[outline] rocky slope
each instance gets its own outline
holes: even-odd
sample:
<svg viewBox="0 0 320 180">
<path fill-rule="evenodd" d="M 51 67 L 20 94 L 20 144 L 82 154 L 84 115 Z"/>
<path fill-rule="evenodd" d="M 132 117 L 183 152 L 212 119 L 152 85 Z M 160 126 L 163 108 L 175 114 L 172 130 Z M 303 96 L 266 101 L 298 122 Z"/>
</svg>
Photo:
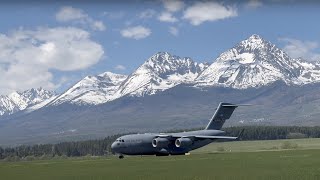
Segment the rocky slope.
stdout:
<svg viewBox="0 0 320 180">
<path fill-rule="evenodd" d="M 52 98 L 55 96 L 55 92 L 45 90 L 41 88 L 36 88 L 38 89 L 32 89 L 21 92 L 14 92 L 6 96 L 4 95 L 0 96 L 0 114 L 1 116 L 6 115 L 10 115 L 16 112 L 20 111 L 33 107 L 34 110 L 36 106 L 36 105 Z"/>
</svg>

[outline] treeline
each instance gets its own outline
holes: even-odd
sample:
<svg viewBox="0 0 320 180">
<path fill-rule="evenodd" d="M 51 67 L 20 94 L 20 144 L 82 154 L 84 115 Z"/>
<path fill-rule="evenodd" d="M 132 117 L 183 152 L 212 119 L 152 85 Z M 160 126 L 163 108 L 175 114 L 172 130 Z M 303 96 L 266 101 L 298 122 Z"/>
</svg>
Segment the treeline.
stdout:
<svg viewBox="0 0 320 180">
<path fill-rule="evenodd" d="M 112 154 L 110 147 L 111 145 L 119 135 L 114 135 L 98 140 L 92 140 L 73 142 L 64 142 L 56 144 L 23 145 L 22 146 L 2 148 L 0 146 L 0 160 L 14 161 L 21 160 L 43 159 L 60 158 L 69 157 L 92 156 L 106 156 Z M 240 139 L 243 140 L 269 140 L 295 138 L 320 138 L 320 127 L 309 127 L 287 126 L 245 126 L 243 127 L 230 127 L 222 129 L 226 131 L 226 135 L 231 136 L 238 136 L 240 132 L 244 129 L 244 131 Z M 174 130 L 169 132 L 175 132 Z"/>
<path fill-rule="evenodd" d="M 233 127 L 223 128 L 223 129 L 229 137 L 230 136 L 238 136 L 241 131 L 244 130 L 244 131 L 240 138 L 242 140 L 266 140 L 287 139 L 312 138 L 320 138 L 320 126 L 312 127 L 287 126 L 244 126 L 242 127 Z"/>
<path fill-rule="evenodd" d="M 104 156 L 110 154 L 111 150 L 111 145 L 119 135 L 113 135 L 115 136 L 110 136 L 103 139 L 97 140 L 91 140 L 72 142 L 64 142 L 56 144 L 49 144 L 27 145 L 23 145 L 15 147 L 10 147 L 4 148 L 0 147 L 0 160 L 14 161 L 21 160 L 43 159 L 60 158 L 70 157 L 91 156 Z"/>
</svg>

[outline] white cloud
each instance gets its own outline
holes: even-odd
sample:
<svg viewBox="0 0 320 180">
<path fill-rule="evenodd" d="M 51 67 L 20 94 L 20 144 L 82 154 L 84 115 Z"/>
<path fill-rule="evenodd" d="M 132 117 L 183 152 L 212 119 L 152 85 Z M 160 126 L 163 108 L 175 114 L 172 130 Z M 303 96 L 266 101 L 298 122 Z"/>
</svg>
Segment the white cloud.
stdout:
<svg viewBox="0 0 320 180">
<path fill-rule="evenodd" d="M 93 21 L 91 24 L 91 26 L 93 30 L 104 31 L 106 29 L 104 23 L 101 21 Z"/>
<path fill-rule="evenodd" d="M 122 71 L 127 69 L 126 68 L 126 67 L 122 65 L 117 65 L 117 67 L 116 65 L 114 69 Z"/>
<path fill-rule="evenodd" d="M 87 25 L 94 30 L 103 31 L 106 29 L 106 28 L 103 22 L 94 20 L 87 14 L 81 9 L 70 7 L 72 6 L 63 6 L 56 14 L 56 20 L 60 22 L 71 22 L 84 25 Z"/>
<path fill-rule="evenodd" d="M 246 5 L 247 8 L 254 9 L 261 7 L 263 4 L 261 1 L 257 0 L 249 0 L 247 4 Z"/>
<path fill-rule="evenodd" d="M 139 14 L 139 18 L 144 19 L 148 19 L 153 17 L 156 13 L 156 11 L 152 9 L 148 9 L 144 11 L 143 11 Z"/>
<path fill-rule="evenodd" d="M 173 23 L 178 21 L 178 19 L 173 16 L 172 13 L 168 12 L 163 12 L 163 14 L 162 12 L 158 18 L 160 21 L 165 22 L 169 22 Z"/>
<path fill-rule="evenodd" d="M 206 2 L 197 2 L 191 6 L 187 8 L 184 12 L 183 18 L 189 21 L 193 25 L 199 25 L 204 22 L 207 21 L 215 21 L 224 19 L 237 16 L 237 9 L 234 7 L 229 6 L 225 6 L 217 2 L 211 1 L 213 2 L 210 1 Z"/>
<path fill-rule="evenodd" d="M 88 18 L 88 15 L 83 12 L 83 10 L 71 7 L 72 6 L 64 6 L 66 7 L 62 7 L 56 14 L 56 20 L 63 22 L 67 22 L 77 20 L 82 20 Z"/>
<path fill-rule="evenodd" d="M 84 69 L 97 63 L 102 57 L 104 53 L 103 49 L 101 45 L 91 40 L 88 32 L 78 28 L 68 27 L 59 27 L 57 28 L 39 28 L 35 30 L 26 30 L 22 29 L 15 31 L 10 34 L 0 34 L 0 94 L 8 93 L 14 90 L 23 90 L 40 86 L 49 89 L 53 89 L 57 87 L 53 82 L 53 77 L 52 70 L 59 71 L 71 71 Z"/>
<path fill-rule="evenodd" d="M 167 10 L 165 11 L 172 12 L 176 12 L 182 9 L 184 6 L 185 5 L 183 1 L 179 0 L 162 0 L 164 7 Z"/>
<path fill-rule="evenodd" d="M 136 26 L 132 27 L 129 27 L 125 29 L 124 29 L 120 32 L 123 37 L 135 39 L 137 40 L 142 39 L 147 37 L 151 34 L 151 30 L 148 28 L 141 26 Z"/>
<path fill-rule="evenodd" d="M 283 49 L 287 53 L 292 57 L 295 58 L 300 58 L 298 57 L 304 58 L 304 59 L 313 61 L 320 60 L 320 53 L 319 53 L 315 51 L 319 48 L 319 43 L 314 41 L 303 41 L 295 39 L 287 38 L 281 38 L 278 40 L 285 42 L 286 44 Z"/>
<path fill-rule="evenodd" d="M 121 11 L 116 12 L 112 12 L 104 11 L 102 14 L 102 16 L 104 16 L 110 19 L 119 19 L 123 18 L 126 14 L 125 12 Z"/>
<path fill-rule="evenodd" d="M 178 28 L 174 27 L 169 27 L 169 31 L 172 35 L 177 36 L 178 36 L 179 32 Z"/>
</svg>

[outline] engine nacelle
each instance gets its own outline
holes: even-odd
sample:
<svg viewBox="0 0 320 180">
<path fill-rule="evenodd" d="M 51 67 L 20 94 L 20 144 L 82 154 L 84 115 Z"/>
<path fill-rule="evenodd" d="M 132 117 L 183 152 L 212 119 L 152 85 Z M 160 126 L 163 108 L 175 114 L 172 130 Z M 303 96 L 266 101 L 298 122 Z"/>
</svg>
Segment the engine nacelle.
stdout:
<svg viewBox="0 0 320 180">
<path fill-rule="evenodd" d="M 178 138 L 177 140 L 176 138 L 175 145 L 177 147 L 187 147 L 192 145 L 193 143 L 193 141 L 189 138 Z"/>
<path fill-rule="evenodd" d="M 169 142 L 169 140 L 165 138 L 156 138 L 152 140 L 152 146 L 158 148 L 163 148 L 168 146 Z"/>
</svg>

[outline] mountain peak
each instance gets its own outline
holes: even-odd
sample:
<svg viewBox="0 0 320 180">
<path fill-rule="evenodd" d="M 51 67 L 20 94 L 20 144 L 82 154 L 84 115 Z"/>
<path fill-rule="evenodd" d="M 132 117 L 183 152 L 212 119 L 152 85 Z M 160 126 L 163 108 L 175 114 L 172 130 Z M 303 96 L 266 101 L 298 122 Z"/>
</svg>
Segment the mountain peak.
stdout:
<svg viewBox="0 0 320 180">
<path fill-rule="evenodd" d="M 256 34 L 254 34 L 249 37 L 249 38 L 242 41 L 237 45 L 234 47 L 237 49 L 241 48 L 243 50 L 251 52 L 256 50 L 257 49 L 265 49 L 269 47 L 270 46 L 274 46 L 269 42 L 265 40 L 260 36 Z"/>
<path fill-rule="evenodd" d="M 150 60 L 152 57 L 168 57 L 173 56 L 168 52 L 164 51 L 160 51 L 156 53 L 152 56 L 151 56 Z"/>
<path fill-rule="evenodd" d="M 139 67 L 148 67 L 154 69 L 165 69 L 169 70 L 171 68 L 169 67 L 178 66 L 182 66 L 180 65 L 186 66 L 184 65 L 190 66 L 193 64 L 197 64 L 195 65 L 199 64 L 195 62 L 189 57 L 181 57 L 174 55 L 173 55 L 168 52 L 158 52 L 150 57 L 146 62 Z"/>
<path fill-rule="evenodd" d="M 121 80 L 121 82 L 128 77 L 126 76 L 128 75 L 119 74 L 108 71 L 103 73 L 102 73 L 97 76 L 98 78 L 102 78 L 106 80 L 103 81 L 108 80 L 110 80 L 108 81 L 116 84 L 120 82 Z"/>
<path fill-rule="evenodd" d="M 20 93 L 30 93 L 36 95 L 36 94 L 38 95 L 49 94 L 53 94 L 51 95 L 55 94 L 55 92 L 46 90 L 41 87 L 37 88 L 32 88 L 29 90 L 27 90 Z"/>
<path fill-rule="evenodd" d="M 121 76 L 126 76 L 124 75 L 115 73 L 108 71 L 105 72 L 98 75 L 99 76 L 104 77 L 108 77 Z"/>
<path fill-rule="evenodd" d="M 134 72 L 130 75 L 120 88 L 119 94 L 124 95 L 128 94 L 133 95 L 142 96 L 147 93 L 148 95 L 156 93 L 158 91 L 163 91 L 170 88 L 175 86 L 178 84 L 190 82 L 194 80 L 202 71 L 202 70 L 208 66 L 205 64 L 199 64 L 195 62 L 190 58 L 187 57 L 183 58 L 171 54 L 167 52 L 159 52 L 151 56 L 148 60 L 147 60 Z"/>
<path fill-rule="evenodd" d="M 252 35 L 247 39 L 252 40 L 263 40 L 263 38 L 257 34 L 254 34 Z"/>
<path fill-rule="evenodd" d="M 145 64 L 147 64 L 151 66 L 154 66 L 156 64 L 161 64 L 174 60 L 179 59 L 179 57 L 173 56 L 169 53 L 167 52 L 159 52 L 155 54 L 148 59 Z"/>
<path fill-rule="evenodd" d="M 211 85 L 231 87 L 240 89 L 252 87 L 260 87 L 276 81 L 281 80 L 288 84 L 290 84 L 299 78 L 301 74 L 301 70 L 303 67 L 293 60 L 284 52 L 273 44 L 265 40 L 258 35 L 254 34 L 247 39 L 242 41 L 232 48 L 224 52 L 205 70 L 201 74 L 197 79 L 200 82 L 205 82 L 204 85 Z"/>
<path fill-rule="evenodd" d="M 31 106 L 42 102 L 48 99 L 49 99 L 55 95 L 55 92 L 44 90 L 44 89 L 40 87 L 41 88 L 34 88 L 20 92 L 19 91 L 15 91 L 6 96 L 1 96 L 0 99 L 0 115 L 7 114 L 12 114 L 18 111 L 23 110 Z"/>
<path fill-rule="evenodd" d="M 118 74 L 107 71 L 98 75 L 93 75 L 87 76 L 70 88 L 51 102 L 52 105 L 58 105 L 67 102 L 80 105 L 83 104 L 99 104 L 107 102 L 114 99 L 114 94 L 117 89 L 122 82 L 127 78 L 127 75 Z"/>
</svg>

